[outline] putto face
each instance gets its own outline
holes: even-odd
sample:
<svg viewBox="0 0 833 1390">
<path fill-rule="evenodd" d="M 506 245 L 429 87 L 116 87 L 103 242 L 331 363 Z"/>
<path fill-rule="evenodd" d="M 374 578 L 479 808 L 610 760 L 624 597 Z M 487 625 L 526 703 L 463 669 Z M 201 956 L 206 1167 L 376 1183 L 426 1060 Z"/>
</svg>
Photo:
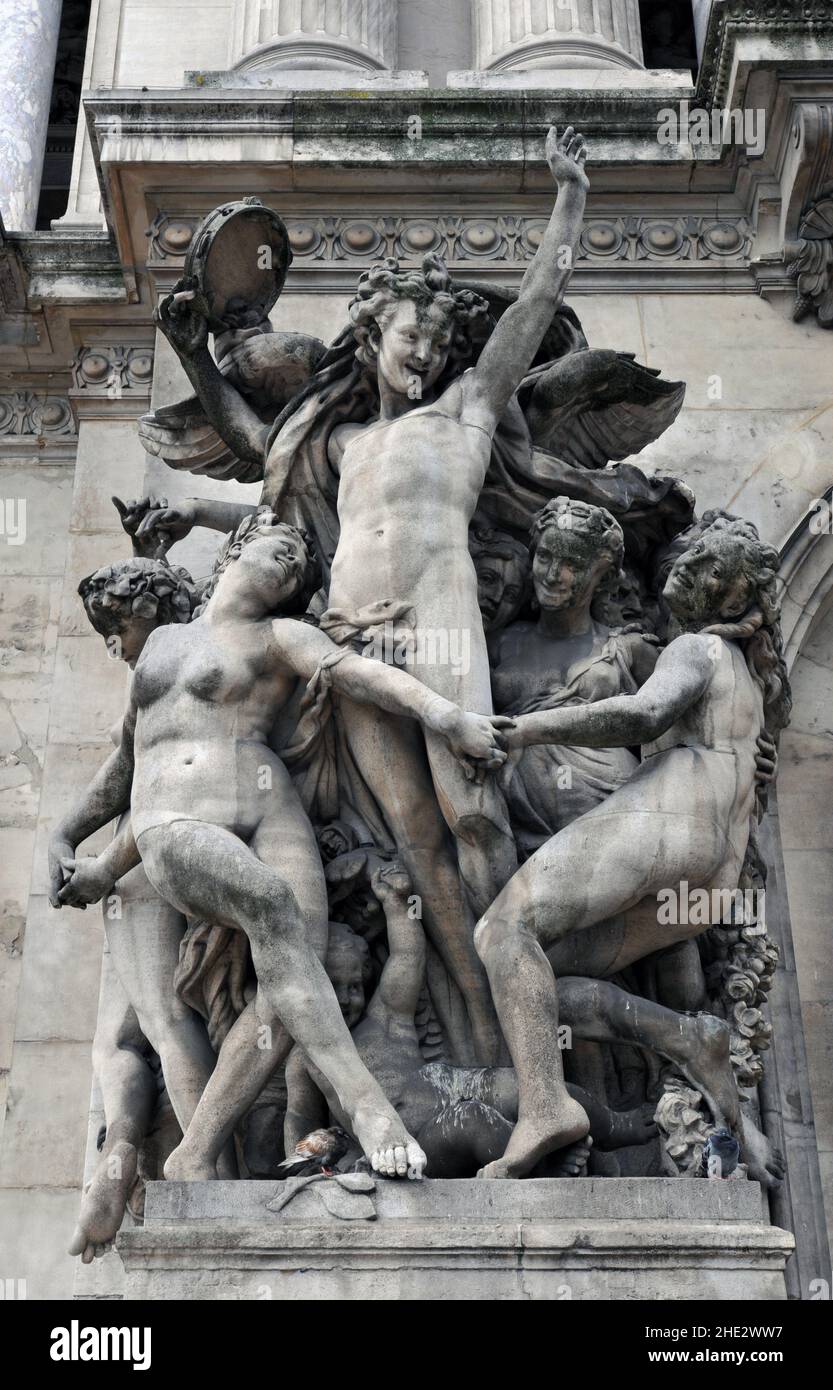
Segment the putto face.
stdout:
<svg viewBox="0 0 833 1390">
<path fill-rule="evenodd" d="M 533 561 L 532 572 L 536 598 L 540 609 L 557 611 L 576 606 L 591 598 L 601 580 L 611 569 L 611 557 L 604 552 L 593 554 L 587 537 L 571 529 L 553 523 L 544 530 L 538 540 Z"/>
<path fill-rule="evenodd" d="M 394 392 L 418 400 L 427 393 L 439 378 L 446 365 L 452 341 L 452 326 L 446 314 L 434 307 L 417 305 L 413 300 L 405 299 L 396 302 L 385 314 L 382 324 L 371 331 L 371 342 L 377 351 L 379 375 Z"/>
<path fill-rule="evenodd" d="M 707 533 L 676 560 L 671 569 L 663 591 L 668 606 L 679 620 L 686 623 L 701 623 L 740 616 L 749 605 L 750 585 L 745 573 L 746 559 L 743 544 L 736 538 L 723 532 L 711 535 Z"/>
<path fill-rule="evenodd" d="M 359 1022 L 364 1013 L 366 1000 L 362 962 L 357 952 L 346 947 L 339 946 L 330 951 L 327 959 L 326 970 L 332 984 L 343 1017 L 350 1030 Z"/>
</svg>

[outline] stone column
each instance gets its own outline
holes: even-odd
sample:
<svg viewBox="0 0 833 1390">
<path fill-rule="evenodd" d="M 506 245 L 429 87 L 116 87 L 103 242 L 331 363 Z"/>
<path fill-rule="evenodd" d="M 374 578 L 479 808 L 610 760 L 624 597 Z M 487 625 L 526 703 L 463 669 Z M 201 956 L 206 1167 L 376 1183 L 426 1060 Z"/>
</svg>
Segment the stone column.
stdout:
<svg viewBox="0 0 833 1390">
<path fill-rule="evenodd" d="M 390 0 L 234 0 L 231 64 L 240 71 L 254 71 L 264 68 L 315 70 L 336 70 L 353 68 L 365 71 L 395 69 L 397 48 L 397 6 Z"/>
<path fill-rule="evenodd" d="M 7 229 L 26 232 L 35 229 L 62 4 L 62 0 L 6 0 L 0 26 L 0 213 Z"/>
<path fill-rule="evenodd" d="M 638 0 L 472 0 L 474 29 L 475 67 L 481 71 L 500 72 L 534 69 L 572 68 L 643 68 Z"/>
</svg>

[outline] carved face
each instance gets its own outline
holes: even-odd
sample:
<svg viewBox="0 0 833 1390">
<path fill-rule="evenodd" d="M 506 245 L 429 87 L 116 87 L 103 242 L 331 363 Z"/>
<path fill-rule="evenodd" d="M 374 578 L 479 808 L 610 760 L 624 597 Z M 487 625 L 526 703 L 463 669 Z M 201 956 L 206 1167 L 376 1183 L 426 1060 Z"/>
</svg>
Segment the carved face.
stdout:
<svg viewBox="0 0 833 1390">
<path fill-rule="evenodd" d="M 339 943 L 331 947 L 327 957 L 326 969 L 334 990 L 344 1019 L 348 1027 L 352 1029 L 362 1017 L 365 1009 L 366 998 L 363 977 L 363 964 L 359 952 L 348 945 Z"/>
<path fill-rule="evenodd" d="M 255 538 L 247 542 L 221 579 L 220 583 L 232 576 L 234 582 L 245 586 L 247 594 L 256 594 L 262 599 L 265 612 L 279 612 L 302 588 L 306 577 L 307 557 L 304 544 L 285 527 L 265 525 Z"/>
<path fill-rule="evenodd" d="M 377 353 L 379 377 L 396 393 L 407 396 L 417 404 L 436 382 L 445 367 L 452 341 L 452 326 L 446 314 L 432 306 L 417 305 L 413 300 L 405 299 L 395 302 L 385 314 L 382 324 L 371 329 L 370 341 Z"/>
<path fill-rule="evenodd" d="M 144 619 L 132 616 L 119 628 L 115 642 L 112 637 L 106 639 L 109 653 L 116 655 L 133 669 L 149 636 L 160 624 L 158 619 Z"/>
<path fill-rule="evenodd" d="M 546 528 L 539 537 L 534 556 L 532 572 L 536 598 L 541 610 L 561 610 L 578 606 L 591 600 L 600 582 L 611 571 L 612 559 L 608 552 L 599 549 L 594 553 L 588 536 L 574 529 L 554 523 Z"/>
<path fill-rule="evenodd" d="M 478 585 L 478 599 L 485 631 L 501 628 L 517 616 L 523 596 L 524 584 L 524 572 L 521 560 L 492 554 L 487 551 L 480 551 L 473 556 Z"/>
<path fill-rule="evenodd" d="M 747 561 L 744 546 L 740 540 L 724 531 L 708 530 L 693 546 L 678 557 L 671 569 L 663 591 L 667 603 L 677 619 L 684 624 L 713 622 L 719 619 L 729 620 L 741 616 L 750 604 L 750 583 L 746 573 Z"/>
</svg>

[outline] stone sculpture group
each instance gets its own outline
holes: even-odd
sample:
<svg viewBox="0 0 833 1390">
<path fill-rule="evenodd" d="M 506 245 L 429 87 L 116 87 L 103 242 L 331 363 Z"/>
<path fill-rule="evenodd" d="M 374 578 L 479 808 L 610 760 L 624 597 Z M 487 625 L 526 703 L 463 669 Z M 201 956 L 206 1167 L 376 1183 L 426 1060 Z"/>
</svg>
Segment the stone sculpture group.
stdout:
<svg viewBox="0 0 833 1390">
<path fill-rule="evenodd" d="M 268 317 L 290 258 L 281 219 L 253 199 L 216 210 L 197 235 L 187 275 L 159 307 L 158 324 L 178 354 L 196 395 L 141 421 L 143 445 L 174 468 L 263 484 L 260 504 L 155 498 L 117 503 L 135 554 L 84 579 L 78 591 L 92 625 L 135 673 L 113 753 L 51 838 L 52 905 L 104 904 L 107 946 L 94 1060 L 107 1123 L 71 1250 L 89 1261 L 112 1243 L 128 1204 L 139 1218 L 145 1180 L 279 1177 L 281 1160 L 313 1129 L 338 1123 L 352 1139 L 342 1169 L 366 1161 L 381 1178 L 698 1174 L 707 1136 L 723 1128 L 737 1139 L 746 1173 L 771 1185 L 782 1165 L 758 1123 L 755 1090 L 769 1033 L 762 1008 L 776 962 L 762 909 L 766 870 L 756 838 L 791 701 L 780 644 L 776 554 L 745 520 L 716 511 L 697 518 L 688 488 L 626 462 L 673 423 L 685 390 L 623 353 L 589 348 L 576 315 L 562 304 L 587 197 L 584 139 L 570 128 L 547 135 L 546 158 L 559 191 L 551 220 L 517 294 L 489 285 L 455 285 L 438 257 L 405 268 L 389 259 L 362 274 L 345 329 L 331 343 L 272 329 Z M 211 576 L 195 580 L 167 555 L 197 525 L 227 534 Z M 660 897 L 698 889 L 708 911 L 662 914 Z M 98 858 L 79 857 L 78 845 L 117 817 L 116 835 Z"/>
</svg>

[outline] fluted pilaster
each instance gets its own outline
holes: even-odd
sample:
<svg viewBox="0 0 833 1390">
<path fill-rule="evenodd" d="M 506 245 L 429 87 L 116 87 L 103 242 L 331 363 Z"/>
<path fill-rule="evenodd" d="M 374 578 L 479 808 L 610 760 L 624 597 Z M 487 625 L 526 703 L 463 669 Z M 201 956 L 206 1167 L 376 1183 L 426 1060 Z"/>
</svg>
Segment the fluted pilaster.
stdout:
<svg viewBox="0 0 833 1390">
<path fill-rule="evenodd" d="M 396 68 L 397 6 L 390 0 L 235 0 L 231 64 L 243 72 L 266 68 L 315 70 L 354 68 L 373 71 Z"/>
<path fill-rule="evenodd" d="M 643 66 L 638 0 L 472 0 L 476 66 L 479 70 L 497 72 L 524 69 L 574 68 L 639 68 Z"/>
</svg>

